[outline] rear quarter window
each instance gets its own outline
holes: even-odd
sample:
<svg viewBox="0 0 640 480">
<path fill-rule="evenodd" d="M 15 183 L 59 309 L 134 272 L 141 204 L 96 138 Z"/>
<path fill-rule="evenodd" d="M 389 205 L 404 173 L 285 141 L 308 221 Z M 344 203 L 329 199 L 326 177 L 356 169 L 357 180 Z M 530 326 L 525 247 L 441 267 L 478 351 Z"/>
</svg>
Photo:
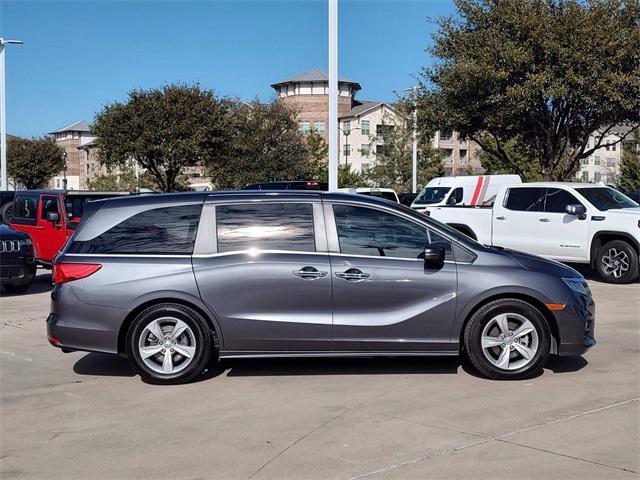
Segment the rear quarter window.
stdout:
<svg viewBox="0 0 640 480">
<path fill-rule="evenodd" d="M 74 240 L 68 249 L 66 253 L 103 254 L 192 254 L 202 206 L 202 204 L 150 209 L 132 216 L 90 240 L 82 241 Z M 95 217 L 93 221 L 99 221 L 99 217 Z"/>
</svg>

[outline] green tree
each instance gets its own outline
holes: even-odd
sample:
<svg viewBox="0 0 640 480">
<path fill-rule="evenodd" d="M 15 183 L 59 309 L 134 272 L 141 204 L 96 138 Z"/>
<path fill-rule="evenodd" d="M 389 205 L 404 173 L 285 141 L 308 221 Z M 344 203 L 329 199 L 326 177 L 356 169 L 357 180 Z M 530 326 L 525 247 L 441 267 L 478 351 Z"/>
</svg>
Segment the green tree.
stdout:
<svg viewBox="0 0 640 480">
<path fill-rule="evenodd" d="M 455 0 L 457 14 L 439 19 L 431 52 L 437 60 L 433 67 L 422 69 L 418 119 L 454 129 L 476 141 L 509 171 L 517 172 L 519 168 L 518 150 L 529 152 L 543 178 L 558 180 L 572 178 L 581 160 L 607 144 L 606 136 L 617 124 L 629 124 L 631 132 L 638 128 L 640 104 L 640 27 L 640 2 L 636 0 Z M 515 153 L 506 145 L 515 140 L 519 145 Z M 597 131 L 595 144 L 589 145 L 589 136 Z M 493 142 L 486 141 L 487 134 Z"/>
<path fill-rule="evenodd" d="M 255 101 L 250 104 L 238 104 L 229 115 L 229 127 L 231 134 L 231 142 L 223 155 L 209 158 L 205 163 L 207 174 L 219 188 L 239 188 L 249 183 L 270 181 L 307 179 L 314 171 L 315 166 L 303 136 L 299 131 L 296 119 L 297 111 L 283 102 L 262 103 Z"/>
<path fill-rule="evenodd" d="M 410 192 L 412 188 L 413 170 L 412 152 L 413 126 L 411 120 L 411 104 L 406 101 L 402 101 L 395 106 L 401 121 L 394 121 L 389 114 L 383 118 L 384 127 L 378 129 L 383 132 L 381 142 L 378 146 L 378 139 L 371 136 L 371 146 L 376 148 L 376 161 L 365 176 L 368 181 L 376 186 L 393 189 L 399 192 Z M 418 133 L 418 155 L 417 159 L 418 177 L 417 182 L 419 187 L 424 186 L 431 178 L 444 175 L 444 168 L 440 157 L 440 153 L 432 148 L 433 133 L 422 124 L 422 128 Z"/>
<path fill-rule="evenodd" d="M 620 175 L 619 184 L 620 189 L 624 192 L 636 192 L 640 191 L 640 142 L 634 141 L 636 142 L 626 142 L 623 146 L 623 151 Z"/>
<path fill-rule="evenodd" d="M 534 155 L 517 139 L 513 139 L 506 142 L 502 147 L 509 156 L 511 162 L 507 165 L 502 158 L 492 153 L 496 147 L 494 139 L 489 135 L 481 136 L 483 145 L 488 145 L 488 150 L 480 150 L 479 155 L 480 162 L 486 174 L 518 174 L 524 182 L 542 181 L 542 175 L 538 163 L 533 161 Z"/>
<path fill-rule="evenodd" d="M 212 91 L 202 89 L 197 85 L 174 84 L 148 90 L 131 90 L 125 103 L 116 102 L 108 105 L 97 115 L 91 131 L 97 136 L 96 143 L 102 163 L 113 168 L 122 167 L 133 158 L 150 174 L 161 191 L 170 192 L 181 188 L 180 178 L 185 167 L 210 162 L 219 157 L 229 148 L 230 136 L 227 118 L 232 102 L 226 99 L 217 98 Z"/>
<path fill-rule="evenodd" d="M 144 189 L 153 190 L 157 187 L 152 176 L 148 172 L 144 171 L 139 173 L 139 178 L 136 178 L 135 170 L 128 164 L 126 164 L 116 172 L 110 172 L 106 174 L 97 176 L 94 180 L 89 182 L 89 189 L 96 191 L 121 191 L 134 192 L 138 191 L 138 186 L 141 190 Z"/>
<path fill-rule="evenodd" d="M 8 148 L 7 155 L 7 167 L 8 174 L 18 185 L 28 189 L 41 188 L 54 176 L 63 170 L 64 166 L 63 150 L 49 137 L 27 139 L 15 137 L 10 137 L 7 143 Z"/>
</svg>

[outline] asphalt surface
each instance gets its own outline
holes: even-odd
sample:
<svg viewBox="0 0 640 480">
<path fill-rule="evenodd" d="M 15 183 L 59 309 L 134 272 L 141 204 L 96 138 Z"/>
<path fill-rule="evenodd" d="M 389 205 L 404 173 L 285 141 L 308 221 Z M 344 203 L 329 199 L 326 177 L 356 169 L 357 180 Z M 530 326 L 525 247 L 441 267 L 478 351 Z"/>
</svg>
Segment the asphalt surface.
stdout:
<svg viewBox="0 0 640 480">
<path fill-rule="evenodd" d="M 28 295 L 0 297 L 0 478 L 130 479 L 173 478 L 182 479 L 324 479 L 567 478 L 594 479 L 638 478 L 640 469 L 640 284 L 615 286 L 589 280 L 597 303 L 596 336 L 599 344 L 582 358 L 554 358 L 539 378 L 515 382 L 491 381 L 478 377 L 466 363 L 450 358 L 373 359 L 243 360 L 227 361 L 192 384 L 166 387 L 148 385 L 135 376 L 125 360 L 105 355 L 78 353 L 64 354 L 46 344 L 45 324 L 49 303 L 49 275 L 40 274 Z"/>
</svg>

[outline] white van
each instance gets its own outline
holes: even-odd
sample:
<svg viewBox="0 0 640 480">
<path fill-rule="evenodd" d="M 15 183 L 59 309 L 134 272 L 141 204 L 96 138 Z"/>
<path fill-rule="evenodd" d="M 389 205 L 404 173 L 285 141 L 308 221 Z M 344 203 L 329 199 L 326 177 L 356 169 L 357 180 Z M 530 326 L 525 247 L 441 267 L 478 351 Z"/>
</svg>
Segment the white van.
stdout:
<svg viewBox="0 0 640 480">
<path fill-rule="evenodd" d="M 481 175 L 474 176 L 436 177 L 429 182 L 412 203 L 411 208 L 421 212 L 427 212 L 430 207 L 443 206 L 479 206 L 485 204 L 493 198 L 501 185 L 510 185 L 523 183 L 519 175 Z"/>
</svg>

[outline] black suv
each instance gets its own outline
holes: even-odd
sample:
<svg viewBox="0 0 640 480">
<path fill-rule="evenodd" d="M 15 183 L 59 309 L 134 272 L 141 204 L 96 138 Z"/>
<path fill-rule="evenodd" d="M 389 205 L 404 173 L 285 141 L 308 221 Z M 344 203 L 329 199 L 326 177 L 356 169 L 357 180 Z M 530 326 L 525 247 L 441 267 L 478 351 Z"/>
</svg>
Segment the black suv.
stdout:
<svg viewBox="0 0 640 480">
<path fill-rule="evenodd" d="M 23 293 L 28 289 L 35 274 L 36 270 L 36 265 L 34 259 L 33 245 L 28 235 L 17 231 L 6 225 L 0 225 L 0 282 L 2 289 L 10 293 Z"/>
</svg>

